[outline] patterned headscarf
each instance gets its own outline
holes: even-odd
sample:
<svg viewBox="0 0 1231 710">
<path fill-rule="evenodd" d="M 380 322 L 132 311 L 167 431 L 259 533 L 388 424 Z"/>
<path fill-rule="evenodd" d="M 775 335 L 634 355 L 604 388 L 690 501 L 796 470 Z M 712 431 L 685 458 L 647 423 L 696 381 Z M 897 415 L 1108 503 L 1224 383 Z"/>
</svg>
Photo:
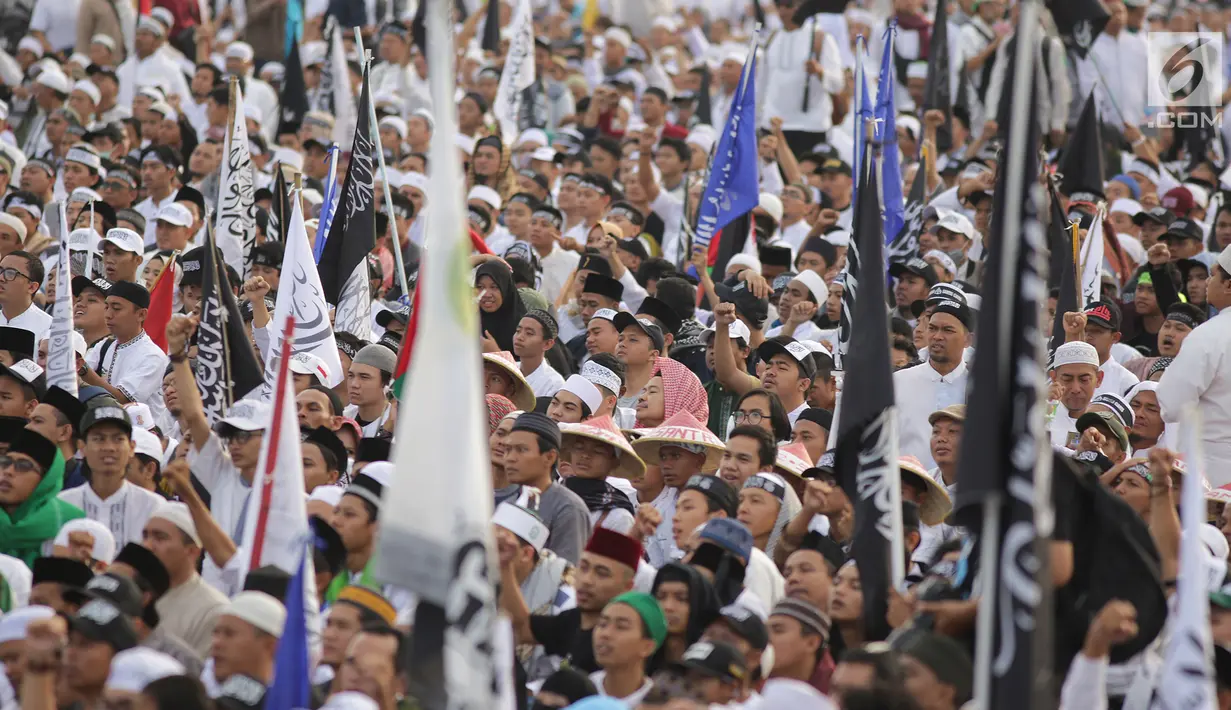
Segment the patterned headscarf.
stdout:
<svg viewBox="0 0 1231 710">
<path fill-rule="evenodd" d="M 664 412 L 664 421 L 670 418 L 679 411 L 688 411 L 700 422 L 708 422 L 709 414 L 708 398 L 704 388 L 694 373 L 681 363 L 666 357 L 659 357 L 655 364 L 655 374 L 661 375 L 663 382 Z"/>
<path fill-rule="evenodd" d="M 502 395 L 496 394 L 487 394 L 485 395 L 489 416 L 489 435 L 494 432 L 504 418 L 512 412 L 516 410 L 516 406 L 507 398 Z"/>
</svg>

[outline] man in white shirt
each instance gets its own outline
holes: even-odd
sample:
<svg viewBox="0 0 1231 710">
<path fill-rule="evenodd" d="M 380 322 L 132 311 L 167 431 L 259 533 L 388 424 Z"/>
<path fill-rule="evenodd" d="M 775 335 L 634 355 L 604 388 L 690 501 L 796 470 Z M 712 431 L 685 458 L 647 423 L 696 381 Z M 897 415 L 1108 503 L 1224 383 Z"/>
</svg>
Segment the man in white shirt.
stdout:
<svg viewBox="0 0 1231 710">
<path fill-rule="evenodd" d="M 426 80 L 420 77 L 412 58 L 414 46 L 410 30 L 399 20 L 382 25 L 377 51 L 381 61 L 371 70 L 371 86 L 373 94 L 393 94 L 400 98 L 402 109 L 401 116 L 408 117 L 420 109 L 432 110 L 432 103 Z"/>
<path fill-rule="evenodd" d="M 115 343 L 110 348 L 95 348 L 87 354 L 86 362 L 88 366 L 81 380 L 86 384 L 103 387 L 122 404 L 140 402 L 148 404 L 154 417 L 160 417 L 165 410 L 161 384 L 168 362 L 168 357 L 143 329 L 150 304 L 150 293 L 143 287 L 133 282 L 118 282 L 110 285 L 106 292 L 106 323 Z"/>
<path fill-rule="evenodd" d="M 253 65 L 254 51 L 251 45 L 244 42 L 232 42 L 226 49 L 226 70 L 233 75 L 245 77 L 245 89 L 244 100 L 246 106 L 253 106 L 259 109 L 261 132 L 268 140 L 272 140 L 279 121 L 278 104 L 278 94 L 268 83 L 253 74 Z M 183 100 L 188 101 L 190 97 L 185 96 Z"/>
<path fill-rule="evenodd" d="M 523 200 L 526 209 L 530 210 L 531 218 L 529 222 L 529 243 L 537 254 L 542 271 L 540 284 L 538 289 L 550 303 L 555 303 L 565 285 L 575 270 L 581 258 L 577 252 L 563 249 L 559 243 L 560 237 L 559 226 L 563 220 L 562 215 L 554 208 L 549 205 L 531 204 L 527 193 L 519 193 L 511 198 L 509 207 L 514 209 L 517 200 Z"/>
<path fill-rule="evenodd" d="M 1108 393 L 1122 395 L 1139 382 L 1139 378 L 1127 369 L 1111 356 L 1112 346 L 1121 340 L 1121 311 L 1113 301 L 1098 301 L 1087 306 L 1084 313 L 1084 329 L 1081 336 L 1085 342 L 1095 347 L 1101 363 L 1099 368 L 1103 377 L 1096 394 Z M 1075 329 L 1082 319 L 1078 318 L 1073 320 Z"/>
<path fill-rule="evenodd" d="M 13 251 L 0 260 L 0 324 L 25 329 L 34 333 L 36 343 L 46 337 L 50 328 L 52 316 L 33 305 L 33 297 L 38 291 L 45 277 L 44 267 L 40 259 L 24 251 Z"/>
<path fill-rule="evenodd" d="M 602 669 L 589 674 L 600 696 L 615 698 L 630 708 L 637 708 L 653 686 L 653 682 L 646 676 L 646 665 L 665 641 L 668 629 L 664 612 L 655 598 L 644 592 L 630 591 L 613 598 L 602 611 L 593 635 L 594 659 Z"/>
<path fill-rule="evenodd" d="M 184 104 L 192 101 L 192 95 L 185 75 L 180 67 L 160 50 L 165 40 L 165 27 L 158 21 L 147 15 L 142 15 L 138 19 L 134 43 L 134 55 L 127 58 L 115 72 L 120 81 L 120 89 L 116 104 L 123 106 L 131 106 L 136 91 L 143 86 L 158 86 L 168 95 L 177 95 Z"/>
<path fill-rule="evenodd" d="M 1111 16 L 1101 33 L 1096 37 L 1086 58 L 1076 62 L 1079 96 L 1085 97 L 1094 92 L 1100 116 L 1119 124 L 1128 123 L 1139 125 L 1145 122 L 1148 73 L 1147 67 L 1148 49 L 1145 39 L 1141 35 L 1128 32 L 1125 23 L 1127 11 L 1122 0 L 1108 0 L 1105 4 Z"/>
<path fill-rule="evenodd" d="M 148 196 L 142 201 L 132 207 L 146 219 L 144 242 L 146 247 L 156 246 L 157 240 L 157 221 L 161 208 L 175 203 L 177 174 L 183 158 L 172 148 L 160 145 L 147 148 L 142 152 L 141 177 Z"/>
<path fill-rule="evenodd" d="M 1086 411 L 1104 375 L 1099 369 L 1098 354 L 1094 346 L 1082 341 L 1065 342 L 1054 353 L 1051 374 L 1051 388 L 1049 394 L 1049 406 L 1055 406 L 1055 411 L 1050 423 L 1051 441 L 1053 446 L 1075 450 L 1079 439 L 1076 425 L 1077 419 Z"/>
<path fill-rule="evenodd" d="M 795 23 L 794 18 L 798 8 L 796 3 L 778 5 L 777 9 L 783 26 L 770 40 L 764 51 L 764 59 L 757 68 L 763 77 L 758 87 L 767 87 L 759 111 L 763 125 L 768 126 L 771 117 L 782 118 L 783 134 L 795 155 L 803 155 L 826 138 L 826 134 L 832 127 L 832 95 L 840 94 L 846 84 L 838 43 L 831 35 L 821 29 L 817 17 L 810 18 L 801 25 Z"/>
<path fill-rule="evenodd" d="M 932 424 L 928 420 L 933 413 L 956 404 L 965 404 L 968 374 L 963 354 L 971 339 L 970 328 L 972 321 L 972 314 L 967 304 L 951 300 L 941 300 L 930 306 L 932 310 L 928 323 L 928 360 L 922 364 L 895 372 L 893 376 L 897 402 L 897 417 L 900 455 L 917 457 L 925 469 L 933 469 L 936 465 L 931 453 Z"/>
<path fill-rule="evenodd" d="M 794 184 L 784 186 L 780 192 L 781 201 L 783 208 L 783 217 L 780 224 L 780 233 L 781 239 L 790 245 L 793 253 L 798 251 L 811 231 L 813 225 L 805 218 L 811 209 L 812 197 L 812 192 L 810 188 Z"/>
<path fill-rule="evenodd" d="M 1231 482 L 1231 471 L 1224 464 L 1231 456 L 1231 317 L 1231 246 L 1221 252 L 1207 282 L 1207 304 L 1221 310 L 1218 315 L 1195 329 L 1184 339 L 1184 345 L 1170 366 L 1165 370 L 1156 393 L 1165 420 L 1177 421 L 1184 415 L 1186 406 L 1196 404 L 1201 411 L 1203 427 L 1200 433 L 1206 458 L 1204 471 L 1212 486 L 1218 487 Z"/>
<path fill-rule="evenodd" d="M 132 421 L 124 408 L 110 404 L 88 408 L 81 423 L 80 434 L 85 443 L 83 451 L 91 474 L 87 484 L 61 492 L 59 498 L 84 510 L 87 518 L 98 522 L 106 527 L 121 546 L 130 542 L 141 543 L 145 525 L 151 514 L 164 500 L 160 495 L 137 486 L 125 479 L 129 462 L 135 455 Z"/>
<path fill-rule="evenodd" d="M 527 311 L 518 325 L 513 338 L 513 353 L 518 358 L 521 373 L 525 377 L 536 397 L 553 397 L 564 384 L 564 378 L 547 362 L 545 355 L 554 346 L 558 331 L 556 320 L 550 313 L 537 309 Z"/>
</svg>

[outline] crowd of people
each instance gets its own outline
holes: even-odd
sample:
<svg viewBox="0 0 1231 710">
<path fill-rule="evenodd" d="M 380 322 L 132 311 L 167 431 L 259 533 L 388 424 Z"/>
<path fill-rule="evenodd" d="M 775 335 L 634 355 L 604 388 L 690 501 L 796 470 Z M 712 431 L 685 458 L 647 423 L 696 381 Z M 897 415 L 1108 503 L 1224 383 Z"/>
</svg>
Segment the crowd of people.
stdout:
<svg viewBox="0 0 1231 710">
<path fill-rule="evenodd" d="M 316 254 L 350 155 L 355 96 L 369 91 L 381 169 L 374 179 L 374 248 L 366 257 L 371 318 L 361 334 L 335 329 L 340 371 L 310 352 L 291 357 L 320 621 L 312 643 L 311 706 L 340 710 L 407 710 L 421 706 L 407 668 L 417 597 L 375 574 L 399 410 L 417 406 L 393 396 L 402 346 L 433 333 L 415 329 L 412 292 L 432 227 L 429 145 L 445 140 L 462 163 L 488 420 L 499 608 L 512 629 L 516 707 L 634 710 L 885 708 L 953 710 L 975 702 L 978 531 L 954 519 L 975 341 L 989 270 L 1004 132 L 996 119 L 1015 45 L 1019 7 L 1000 0 L 872 0 L 825 4 L 796 0 L 472 0 L 454 2 L 457 134 L 437 136 L 421 10 L 413 0 L 152 0 L 11 0 L 0 12 L 0 710 L 263 708 L 288 614 L 289 572 L 272 565 L 246 571 L 241 544 L 272 404 L 255 389 L 215 419 L 201 376 L 203 289 L 231 285 L 255 362 L 268 361 L 286 253 L 287 200 L 298 201 Z M 1040 9 L 1036 118 L 1048 164 L 1050 251 L 1079 254 L 1066 268 L 1097 274 L 1097 294 L 1054 273 L 1039 331 L 1052 335 L 1045 429 L 1055 453 L 1050 578 L 1056 619 L 1054 708 L 1147 708 L 1156 694 L 1174 608 L 1150 603 L 1174 592 L 1180 553 L 1179 492 L 1186 475 L 1204 475 L 1207 524 L 1201 528 L 1216 708 L 1231 710 L 1231 508 L 1231 184 L 1224 131 L 1159 126 L 1146 82 L 1147 33 L 1205 31 L 1226 47 L 1231 13 L 1219 3 L 1101 0 L 1075 33 L 1072 8 Z M 871 619 L 853 554 L 856 491 L 833 464 L 845 358 L 892 360 L 905 577 Z M 883 295 L 890 353 L 841 352 L 851 317 L 844 304 L 861 161 L 856 75 L 897 106 L 881 145 L 896 144 L 900 195 L 912 194 Z M 748 84 L 755 92 L 758 200 L 706 248 L 694 240 L 716 150 Z M 211 249 L 234 122 L 247 126 L 256 237 L 242 271 Z M 520 2 L 533 16 L 533 82 L 520 92 L 511 136 L 496 108 Z M 75 388 L 47 383 L 63 245 L 69 249 Z M 1186 434 L 1203 445 L 1204 460 L 1178 455 Z M 173 303 L 170 320 L 156 316 L 160 282 Z M 1122 561 L 1129 547 L 1154 566 Z M 875 69 L 890 41 L 888 75 Z"/>
</svg>

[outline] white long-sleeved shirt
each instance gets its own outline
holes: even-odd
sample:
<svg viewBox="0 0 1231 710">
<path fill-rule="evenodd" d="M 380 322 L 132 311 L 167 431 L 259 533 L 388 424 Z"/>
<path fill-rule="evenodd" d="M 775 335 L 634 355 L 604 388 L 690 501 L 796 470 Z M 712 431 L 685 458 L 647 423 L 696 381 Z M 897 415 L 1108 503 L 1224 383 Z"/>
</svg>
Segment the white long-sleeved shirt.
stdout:
<svg viewBox="0 0 1231 710">
<path fill-rule="evenodd" d="M 1094 91 L 1100 116 L 1106 121 L 1138 125 L 1144 122 L 1147 103 L 1148 51 L 1146 41 L 1139 35 L 1123 31 L 1113 37 L 1105 32 L 1097 36 L 1086 58 L 1077 61 L 1078 95 L 1083 97 Z"/>
<path fill-rule="evenodd" d="M 1096 395 L 1105 393 L 1123 396 L 1125 392 L 1140 381 L 1138 377 L 1113 358 L 1109 357 L 1099 368 L 1103 375 L 1103 380 L 1095 392 Z"/>
<path fill-rule="evenodd" d="M 1044 57 L 1041 44 L 1035 53 L 1036 70 L 1045 80 L 1040 83 L 1040 87 L 1047 87 L 1047 91 L 1040 91 L 1037 98 L 1038 108 L 1035 114 L 1040 117 L 1041 127 L 1046 131 L 1064 129 L 1067 123 L 1072 91 L 1066 68 L 1063 44 L 1054 38 L 1044 38 L 1048 53 Z M 992 107 L 998 107 L 1008 68 L 1015 58 L 1009 53 L 1010 47 L 1016 47 L 1011 34 L 1003 40 L 995 55 L 995 62 L 983 103 L 988 109 L 988 118 L 992 117 L 995 111 Z"/>
<path fill-rule="evenodd" d="M 943 376 L 928 362 L 895 372 L 893 376 L 897 405 L 897 425 L 899 436 L 899 451 L 901 456 L 915 456 L 927 470 L 935 467 L 930 448 L 931 426 L 927 419 L 932 413 L 951 405 L 965 403 L 968 374 L 968 367 L 963 360 L 953 371 Z"/>
<path fill-rule="evenodd" d="M 137 89 L 143 86 L 159 86 L 169 95 L 178 95 L 183 103 L 192 102 L 192 96 L 186 77 L 181 68 L 161 52 L 156 51 L 143 59 L 139 59 L 134 55 L 125 60 L 116 71 L 120 84 L 117 105 L 130 106 Z"/>
<path fill-rule="evenodd" d="M 764 87 L 764 99 L 761 103 L 759 115 L 763 126 L 768 127 L 771 117 L 781 117 L 785 131 L 826 132 L 832 127 L 832 95 L 842 92 L 845 82 L 840 51 L 837 42 L 830 33 L 821 31 L 815 19 L 810 19 L 801 27 L 792 31 L 781 30 L 775 34 L 764 51 L 764 57 L 758 69 L 761 75 L 757 87 Z M 815 57 L 822 67 L 823 75 L 820 79 L 807 73 L 806 62 Z M 814 55 L 813 50 L 819 36 L 820 50 Z M 806 110 L 804 104 L 805 90 L 808 98 Z"/>
<path fill-rule="evenodd" d="M 1211 485 L 1217 487 L 1231 483 L 1231 471 L 1220 463 L 1231 459 L 1231 307 L 1190 332 L 1171 367 L 1166 369 L 1156 392 L 1164 421 L 1178 421 L 1189 404 L 1199 404 L 1203 429 L 1201 433 L 1205 457 L 1205 473 Z"/>
</svg>

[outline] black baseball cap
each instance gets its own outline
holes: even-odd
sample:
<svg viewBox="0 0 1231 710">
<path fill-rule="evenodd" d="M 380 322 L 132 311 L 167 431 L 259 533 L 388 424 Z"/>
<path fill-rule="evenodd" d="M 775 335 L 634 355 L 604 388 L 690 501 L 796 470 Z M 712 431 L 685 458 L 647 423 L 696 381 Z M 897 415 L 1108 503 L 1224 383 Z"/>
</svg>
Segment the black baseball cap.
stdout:
<svg viewBox="0 0 1231 710">
<path fill-rule="evenodd" d="M 818 173 L 838 173 L 850 176 L 852 175 L 852 170 L 849 164 L 839 158 L 834 157 L 826 160 L 821 164 L 817 170 Z"/>
<path fill-rule="evenodd" d="M 687 648 L 681 659 L 675 665 L 678 669 L 695 672 L 724 681 L 742 681 L 748 672 L 743 654 L 729 644 L 719 641 L 698 641 Z"/>
<path fill-rule="evenodd" d="M 709 475 L 693 475 L 688 480 L 682 491 L 693 490 L 698 491 L 712 501 L 731 518 L 735 517 L 739 503 L 738 493 L 725 481 L 717 476 Z"/>
<path fill-rule="evenodd" d="M 72 295 L 76 297 L 80 296 L 85 290 L 92 289 L 99 291 L 105 297 L 110 291 L 112 283 L 104 278 L 100 278 L 91 279 L 83 275 L 77 275 L 72 278 L 71 283 Z"/>
<path fill-rule="evenodd" d="M 98 424 L 106 422 L 115 423 L 131 435 L 133 425 L 130 417 L 125 409 L 117 405 L 112 401 L 97 406 L 87 407 L 85 414 L 81 419 L 79 430 L 83 436 L 92 428 Z"/>
<path fill-rule="evenodd" d="M 1166 226 L 1170 225 L 1175 219 L 1175 215 L 1169 210 L 1161 206 L 1157 206 L 1147 210 L 1143 210 L 1132 217 L 1132 220 L 1135 225 L 1140 226 L 1149 221 Z"/>
<path fill-rule="evenodd" d="M 1165 240 L 1169 240 L 1173 238 L 1203 241 L 1204 235 L 1202 227 L 1193 220 L 1186 218 L 1180 218 L 1175 220 L 1168 226 L 1167 230 L 1161 238 Z"/>
<path fill-rule="evenodd" d="M 750 644 L 754 649 L 763 650 L 768 647 L 769 641 L 768 632 L 764 622 L 759 616 L 742 606 L 731 604 L 720 609 L 719 620 L 723 622 L 734 632 Z"/>
<path fill-rule="evenodd" d="M 734 303 L 737 312 L 758 329 L 764 324 L 768 317 L 769 301 L 765 298 L 758 298 L 750 291 L 745 282 L 739 282 L 733 285 L 721 283 L 715 285 L 715 291 L 721 302 Z"/>
<path fill-rule="evenodd" d="M 662 353 L 665 347 L 665 337 L 661 328 L 655 323 L 647 318 L 641 318 L 622 310 L 612 321 L 617 331 L 621 332 L 629 327 L 636 327 L 645 333 L 651 340 L 653 349 Z"/>
<path fill-rule="evenodd" d="M 1121 327 L 1122 315 L 1118 306 L 1111 301 L 1100 300 L 1087 306 L 1084 312 L 1087 318 L 1087 322 L 1102 327 L 1107 328 L 1114 332 L 1119 332 Z"/>
<path fill-rule="evenodd" d="M 758 347 L 757 352 L 758 356 L 767 363 L 776 355 L 786 355 L 797 363 L 801 371 L 801 375 L 809 380 L 815 377 L 815 364 L 809 349 L 801 343 L 792 338 L 781 336 L 777 336 L 766 340 Z"/>
<path fill-rule="evenodd" d="M 968 305 L 964 303 L 952 300 L 942 300 L 933 304 L 929 304 L 932 309 L 933 314 L 947 314 L 952 316 L 958 320 L 967 330 L 971 330 L 973 323 L 972 312 Z"/>
<path fill-rule="evenodd" d="M 132 579 L 113 573 L 105 573 L 93 577 L 81 590 L 71 590 L 65 593 L 66 600 L 85 603 L 93 599 L 101 600 L 109 603 L 126 616 L 132 618 L 140 617 L 143 612 L 142 593 L 137 584 Z"/>
<path fill-rule="evenodd" d="M 131 618 L 114 604 L 102 599 L 92 599 L 82 606 L 69 622 L 71 629 L 94 641 L 107 643 L 117 652 L 138 646 L 138 638 Z"/>
<path fill-rule="evenodd" d="M 902 262 L 895 262 L 891 263 L 888 271 L 890 276 L 898 278 L 907 273 L 922 277 L 930 288 L 937 283 L 938 279 L 935 269 L 929 264 L 921 258 L 914 257 Z"/>
</svg>

